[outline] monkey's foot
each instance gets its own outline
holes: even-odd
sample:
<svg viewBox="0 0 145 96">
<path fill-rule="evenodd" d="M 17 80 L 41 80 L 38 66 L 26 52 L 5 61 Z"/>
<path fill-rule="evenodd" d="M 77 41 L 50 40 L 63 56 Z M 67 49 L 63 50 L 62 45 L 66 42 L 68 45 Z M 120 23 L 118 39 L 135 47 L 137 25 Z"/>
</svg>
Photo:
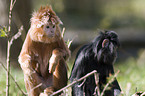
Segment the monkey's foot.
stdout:
<svg viewBox="0 0 145 96">
<path fill-rule="evenodd" d="M 40 96 L 49 96 L 54 92 L 54 88 L 53 87 L 49 87 L 45 89 L 44 92 L 39 95 Z"/>
<path fill-rule="evenodd" d="M 50 96 L 48 94 L 44 93 L 40 93 L 40 95 L 38 96 Z"/>
</svg>

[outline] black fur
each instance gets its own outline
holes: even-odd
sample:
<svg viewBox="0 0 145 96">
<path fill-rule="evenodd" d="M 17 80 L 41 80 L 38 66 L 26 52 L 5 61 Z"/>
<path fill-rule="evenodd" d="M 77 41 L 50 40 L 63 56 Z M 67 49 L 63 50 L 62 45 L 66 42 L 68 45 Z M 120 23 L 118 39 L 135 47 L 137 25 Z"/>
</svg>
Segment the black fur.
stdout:
<svg viewBox="0 0 145 96">
<path fill-rule="evenodd" d="M 92 42 L 88 44 L 83 46 L 78 52 L 76 58 L 71 74 L 70 79 L 71 82 L 76 79 L 78 79 L 82 77 L 88 73 L 96 69 L 99 74 L 99 87 L 102 92 L 104 86 L 107 82 L 107 76 L 108 78 L 110 74 L 114 74 L 113 63 L 115 62 L 117 55 L 116 49 L 120 46 L 119 41 L 117 34 L 113 31 L 107 31 L 105 32 L 101 32 L 99 36 L 95 38 Z M 94 92 L 96 86 L 94 78 L 94 76 L 93 75 L 86 79 L 86 80 L 84 84 L 80 87 L 77 86 L 82 83 L 82 82 L 75 84 L 72 88 L 72 96 L 91 96 L 95 93 Z M 103 96 L 115 96 L 114 91 L 114 89 L 117 89 L 121 91 L 121 90 L 118 83 L 116 79 L 115 79 L 113 83 L 110 85 L 111 89 L 107 91 L 105 91 L 105 95 Z M 107 42 L 108 43 L 104 43 L 105 39 Z"/>
</svg>

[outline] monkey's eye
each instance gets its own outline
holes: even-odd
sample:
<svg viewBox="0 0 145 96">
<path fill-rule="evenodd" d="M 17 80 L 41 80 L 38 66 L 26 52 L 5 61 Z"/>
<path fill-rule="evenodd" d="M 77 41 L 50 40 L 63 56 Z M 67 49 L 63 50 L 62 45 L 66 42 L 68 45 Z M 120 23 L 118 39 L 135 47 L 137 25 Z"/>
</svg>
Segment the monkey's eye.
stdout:
<svg viewBox="0 0 145 96">
<path fill-rule="evenodd" d="M 55 28 L 55 25 L 53 25 L 53 28 Z"/>
<path fill-rule="evenodd" d="M 49 28 L 49 26 L 46 26 L 46 28 Z"/>
</svg>

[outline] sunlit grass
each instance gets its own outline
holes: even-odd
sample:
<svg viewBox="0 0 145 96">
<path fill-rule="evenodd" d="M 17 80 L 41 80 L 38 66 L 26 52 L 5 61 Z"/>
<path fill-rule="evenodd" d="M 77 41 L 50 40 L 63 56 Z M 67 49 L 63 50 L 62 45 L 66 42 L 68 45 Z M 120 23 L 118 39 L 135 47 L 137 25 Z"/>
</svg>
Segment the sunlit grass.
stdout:
<svg viewBox="0 0 145 96">
<path fill-rule="evenodd" d="M 24 79 L 22 70 L 20 70 L 16 68 L 11 68 L 11 73 L 21 88 L 25 93 L 26 91 L 24 83 Z M 0 71 L 1 69 L 0 76 L 0 96 L 5 96 L 6 92 L 5 90 L 6 88 L 6 72 L 0 65 Z M 10 79 L 10 96 L 22 96 L 22 93 L 21 92 L 17 87 L 12 79 Z"/>
<path fill-rule="evenodd" d="M 139 66 L 136 59 L 134 58 L 130 58 L 124 62 L 120 63 L 115 65 L 115 69 L 120 70 L 120 72 L 117 77 L 117 79 L 123 91 L 125 96 L 130 96 L 136 92 L 145 91 L 145 72 L 144 67 L 145 69 L 145 64 L 141 66 Z"/>
</svg>

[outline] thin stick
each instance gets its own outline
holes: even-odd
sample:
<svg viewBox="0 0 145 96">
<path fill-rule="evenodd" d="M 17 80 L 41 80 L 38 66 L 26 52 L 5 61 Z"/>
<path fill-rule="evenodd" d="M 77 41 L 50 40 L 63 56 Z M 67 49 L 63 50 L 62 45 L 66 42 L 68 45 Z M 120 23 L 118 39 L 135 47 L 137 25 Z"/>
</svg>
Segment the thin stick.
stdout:
<svg viewBox="0 0 145 96">
<path fill-rule="evenodd" d="M 95 91 L 94 94 L 95 94 L 95 96 L 100 96 L 100 89 L 99 89 L 99 75 L 97 73 L 94 73 L 95 83 L 96 85 Z M 97 94 L 96 94 L 96 91 L 97 91 Z M 98 95 L 97 95 L 98 94 Z"/>
<path fill-rule="evenodd" d="M 11 78 L 15 83 L 16 85 L 23 95 L 26 95 L 26 93 L 22 90 L 17 82 L 11 74 L 9 72 L 9 74 Z M 5 70 L 6 71 L 7 71 L 6 67 L 3 65 L 4 64 L 0 62 L 0 66 L 1 64 L 2 66 Z"/>
<path fill-rule="evenodd" d="M 29 93 L 30 93 L 35 89 L 43 85 L 42 84 L 41 82 L 40 84 L 39 84 L 31 89 Z"/>
<path fill-rule="evenodd" d="M 9 96 L 9 85 L 10 87 L 9 82 L 11 80 L 9 80 L 10 66 L 10 49 L 11 45 L 10 47 L 10 41 L 8 41 L 7 48 L 7 68 L 6 81 L 6 96 Z"/>
<path fill-rule="evenodd" d="M 86 79 L 84 79 L 82 83 L 79 85 L 77 86 L 79 87 L 83 86 L 86 81 Z"/>
<path fill-rule="evenodd" d="M 20 37 L 23 29 L 23 26 L 21 26 L 18 32 L 19 33 L 17 33 L 12 37 L 10 41 L 10 45 L 12 45 L 13 41 Z"/>
<path fill-rule="evenodd" d="M 62 38 L 64 37 L 65 29 L 64 27 L 61 34 Z"/>
<path fill-rule="evenodd" d="M 9 96 L 9 90 L 10 82 L 9 78 L 10 68 L 10 47 L 11 49 L 10 39 L 11 25 L 12 14 L 12 10 L 14 6 L 14 5 L 16 2 L 16 0 L 13 2 L 13 0 L 11 0 L 9 14 L 9 21 L 8 32 L 8 36 L 7 34 L 8 38 L 7 49 L 7 67 L 6 80 L 6 96 Z"/>
<path fill-rule="evenodd" d="M 91 72 L 79 79 L 74 81 L 70 84 L 63 88 L 57 91 L 50 95 L 51 96 L 53 96 L 61 92 L 69 87 L 70 87 L 75 84 L 81 81 L 94 74 L 95 73 L 97 73 L 97 71 L 95 70 Z"/>
<path fill-rule="evenodd" d="M 112 83 L 117 76 L 120 71 L 118 70 L 113 77 L 105 86 L 100 96 L 103 96 L 104 93 L 107 88 L 110 84 L 111 83 Z"/>
<path fill-rule="evenodd" d="M 16 0 L 13 2 L 13 0 L 11 0 L 9 13 L 9 23 L 8 30 L 8 34 L 10 34 L 11 29 L 11 25 L 12 15 L 12 11 L 14 6 L 16 2 Z"/>
</svg>

